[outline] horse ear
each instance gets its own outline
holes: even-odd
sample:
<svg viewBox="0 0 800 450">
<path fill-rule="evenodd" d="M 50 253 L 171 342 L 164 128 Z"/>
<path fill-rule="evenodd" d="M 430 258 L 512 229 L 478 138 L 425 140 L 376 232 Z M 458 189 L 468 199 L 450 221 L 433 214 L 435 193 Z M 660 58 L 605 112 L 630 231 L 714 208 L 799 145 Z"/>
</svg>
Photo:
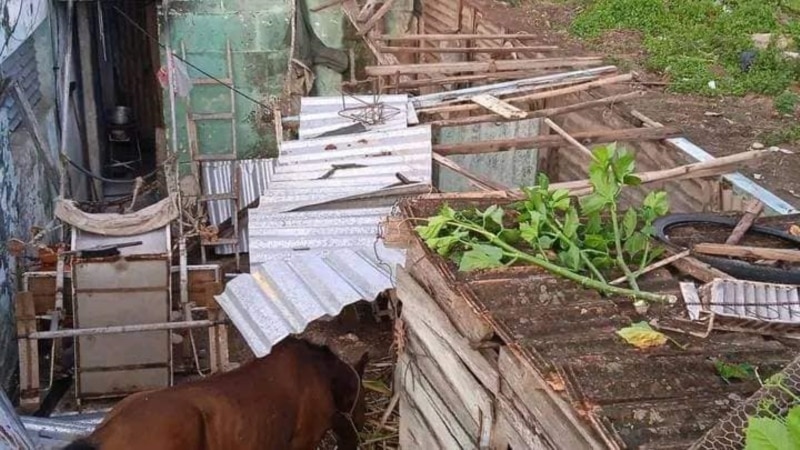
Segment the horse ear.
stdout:
<svg viewBox="0 0 800 450">
<path fill-rule="evenodd" d="M 369 352 L 365 351 L 362 355 L 361 357 L 354 367 L 359 376 L 363 376 L 366 366 L 369 360 Z"/>
</svg>

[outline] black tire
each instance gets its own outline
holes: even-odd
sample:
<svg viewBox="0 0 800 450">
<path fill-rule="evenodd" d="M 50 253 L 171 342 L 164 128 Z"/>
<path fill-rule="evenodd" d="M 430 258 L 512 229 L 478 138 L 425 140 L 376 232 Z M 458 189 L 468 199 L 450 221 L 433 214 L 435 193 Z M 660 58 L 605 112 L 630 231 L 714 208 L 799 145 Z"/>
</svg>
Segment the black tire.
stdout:
<svg viewBox="0 0 800 450">
<path fill-rule="evenodd" d="M 784 284 L 800 284 L 800 270 L 791 270 L 762 266 L 738 260 L 702 255 L 694 255 L 695 258 L 708 264 L 739 279 L 745 280 Z M 669 229 L 678 226 L 699 223 L 722 225 L 732 230 L 738 222 L 737 218 L 720 216 L 715 214 L 691 213 L 689 214 L 673 214 L 659 218 L 654 223 L 655 237 L 666 245 L 674 249 L 684 249 L 670 241 L 668 234 Z M 800 239 L 777 229 L 761 226 L 752 226 L 746 234 L 760 234 L 780 239 L 800 247 Z"/>
</svg>

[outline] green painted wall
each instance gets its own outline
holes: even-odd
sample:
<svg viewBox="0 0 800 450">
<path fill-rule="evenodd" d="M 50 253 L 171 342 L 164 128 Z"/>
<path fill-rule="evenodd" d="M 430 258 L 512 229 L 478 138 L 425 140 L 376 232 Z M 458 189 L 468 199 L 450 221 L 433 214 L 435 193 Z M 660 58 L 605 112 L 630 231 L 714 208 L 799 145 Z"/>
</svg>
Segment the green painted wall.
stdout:
<svg viewBox="0 0 800 450">
<path fill-rule="evenodd" d="M 216 78 L 229 78 L 226 47 L 229 40 L 232 50 L 233 79 L 235 87 L 263 103 L 280 95 L 287 66 L 289 42 L 289 5 L 288 1 L 263 0 L 171 1 L 169 12 L 170 30 L 169 40 L 175 53 L 182 55 L 190 62 Z M 226 113 L 235 108 L 236 152 L 242 158 L 275 154 L 275 140 L 272 126 L 257 120 L 258 105 L 237 94 L 232 100 L 230 89 L 218 84 L 195 84 L 192 88 L 189 102 L 194 113 Z M 232 152 L 233 135 L 230 120 L 205 120 L 196 122 L 199 154 L 219 154 Z M 177 98 L 177 130 L 182 162 L 189 161 L 187 133 L 186 100 Z M 168 99 L 165 90 L 164 115 L 168 130 L 171 125 Z M 207 77 L 190 67 L 189 74 L 192 79 Z"/>
</svg>

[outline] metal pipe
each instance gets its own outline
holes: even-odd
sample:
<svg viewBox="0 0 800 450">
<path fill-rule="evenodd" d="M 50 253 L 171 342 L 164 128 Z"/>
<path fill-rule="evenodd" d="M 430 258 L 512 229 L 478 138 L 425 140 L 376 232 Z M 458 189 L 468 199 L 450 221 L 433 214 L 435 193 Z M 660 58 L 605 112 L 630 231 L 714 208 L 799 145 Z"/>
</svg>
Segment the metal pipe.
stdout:
<svg viewBox="0 0 800 450">
<path fill-rule="evenodd" d="M 54 331 L 44 331 L 31 333 L 23 337 L 29 339 L 54 339 L 70 337 L 90 335 L 113 334 L 137 332 L 201 328 L 205 328 L 224 323 L 224 321 L 198 320 L 196 321 L 188 321 L 144 324 L 113 326 L 92 328 L 74 329 L 65 329 Z"/>
</svg>

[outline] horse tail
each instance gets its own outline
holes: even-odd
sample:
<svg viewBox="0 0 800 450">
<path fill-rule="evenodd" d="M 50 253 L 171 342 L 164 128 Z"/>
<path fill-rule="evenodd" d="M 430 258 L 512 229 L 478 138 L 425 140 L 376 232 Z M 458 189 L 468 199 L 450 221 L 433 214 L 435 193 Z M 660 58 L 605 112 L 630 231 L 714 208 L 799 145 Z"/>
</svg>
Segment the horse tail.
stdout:
<svg viewBox="0 0 800 450">
<path fill-rule="evenodd" d="M 98 450 L 101 448 L 93 444 L 87 440 L 83 439 L 79 439 L 74 441 L 64 448 L 63 450 Z"/>
</svg>

